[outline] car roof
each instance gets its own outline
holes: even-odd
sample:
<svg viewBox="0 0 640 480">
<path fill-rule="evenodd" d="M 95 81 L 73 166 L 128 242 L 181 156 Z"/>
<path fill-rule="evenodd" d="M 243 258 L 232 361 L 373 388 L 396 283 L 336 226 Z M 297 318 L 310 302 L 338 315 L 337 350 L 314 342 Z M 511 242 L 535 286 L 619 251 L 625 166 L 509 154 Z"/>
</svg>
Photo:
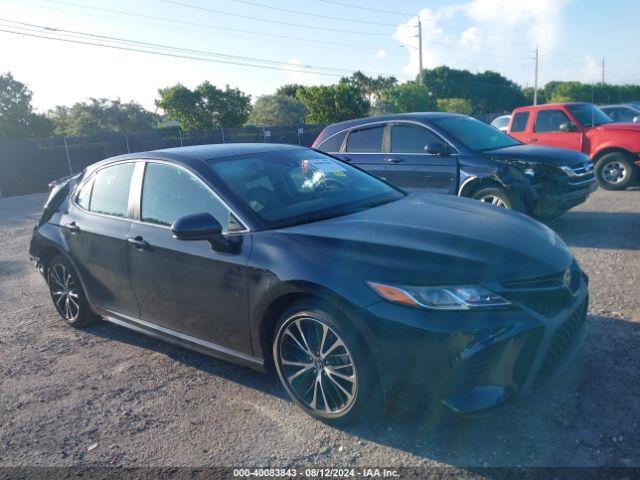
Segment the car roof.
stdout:
<svg viewBox="0 0 640 480">
<path fill-rule="evenodd" d="M 399 120 L 412 120 L 416 121 L 423 120 L 430 120 L 440 118 L 445 118 L 457 116 L 465 116 L 459 114 L 444 112 L 414 112 L 408 113 L 392 114 L 359 118 L 336 123 L 329 125 L 324 129 L 323 133 L 333 133 L 361 125 L 372 123 Z"/>
<path fill-rule="evenodd" d="M 197 163 L 243 155 L 288 150 L 292 150 L 305 149 L 306 147 L 294 145 L 267 143 L 235 143 L 231 144 L 211 144 L 179 147 L 138 152 L 126 154 L 108 158 L 90 166 L 93 168 L 117 161 L 133 159 L 157 159 L 174 161 L 190 165 Z"/>
<path fill-rule="evenodd" d="M 582 105 L 591 104 L 591 102 L 559 102 L 555 103 L 547 103 L 535 105 L 525 106 L 515 108 L 514 111 L 530 110 L 535 109 L 543 109 L 557 107 L 561 106 Z"/>
</svg>

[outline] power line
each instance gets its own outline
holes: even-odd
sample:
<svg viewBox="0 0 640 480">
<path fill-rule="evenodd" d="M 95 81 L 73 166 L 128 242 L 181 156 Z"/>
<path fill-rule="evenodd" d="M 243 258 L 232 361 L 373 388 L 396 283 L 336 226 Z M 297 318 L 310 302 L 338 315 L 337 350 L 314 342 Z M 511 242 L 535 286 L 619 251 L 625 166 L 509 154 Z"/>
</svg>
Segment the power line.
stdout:
<svg viewBox="0 0 640 480">
<path fill-rule="evenodd" d="M 337 17 L 319 14 L 317 14 L 299 10 L 289 9 L 264 4 L 247 0 L 230 0 L 239 3 L 273 10 L 302 15 L 311 16 L 317 18 L 321 18 L 342 21 L 356 23 L 375 25 L 397 27 L 397 24 L 386 23 L 341 17 Z"/>
<path fill-rule="evenodd" d="M 366 7 L 358 5 L 349 4 L 341 2 L 330 0 L 317 0 L 324 3 L 332 4 L 356 9 L 357 9 L 375 12 L 382 13 L 397 15 L 406 16 L 415 16 L 415 13 L 411 13 L 395 11 L 374 8 L 370 7 Z"/>
<path fill-rule="evenodd" d="M 230 56 L 212 53 L 206 54 L 196 54 L 190 55 L 183 53 L 178 53 L 176 47 L 166 46 L 159 46 L 170 51 L 166 51 L 152 47 L 145 47 L 144 42 L 139 42 L 137 47 L 130 44 L 136 45 L 135 41 L 121 39 L 120 42 L 129 42 L 129 45 L 121 45 L 101 42 L 97 40 L 87 39 L 83 40 L 73 36 L 56 36 L 55 30 L 48 27 L 42 27 L 46 30 L 50 30 L 46 33 L 33 33 L 35 30 L 24 29 L 20 30 L 16 27 L 1 25 L 0 32 L 29 37 L 79 44 L 103 47 L 112 49 L 136 52 L 170 57 L 250 67 L 282 71 L 288 71 L 338 77 L 342 77 L 345 73 L 338 73 L 330 67 L 320 67 L 292 65 L 281 62 L 277 62 L 266 60 L 256 60 L 260 63 L 251 63 L 251 57 Z M 211 58 L 211 55 L 220 55 L 226 58 Z"/>
<path fill-rule="evenodd" d="M 42 0 L 50 3 L 77 8 L 80 8 L 98 12 L 144 19 L 165 22 L 194 27 L 201 27 L 210 30 L 218 30 L 257 35 L 268 38 L 277 38 L 291 41 L 312 43 L 336 46 L 373 51 L 377 51 L 383 49 L 382 47 L 373 47 L 369 46 L 328 41 L 268 33 L 257 32 L 255 31 L 214 25 L 155 16 L 141 14 L 119 10 L 88 6 L 74 3 L 56 0 Z M 158 26 L 157 24 L 152 24 L 148 23 L 146 24 Z M 83 15 L 90 15 L 86 13 Z"/>
<path fill-rule="evenodd" d="M 335 32 L 353 34 L 372 36 L 377 36 L 388 37 L 389 35 L 385 33 L 357 31 L 318 26 L 306 24 L 299 24 L 288 22 L 245 15 L 228 12 L 207 7 L 203 7 L 180 2 L 172 0 L 158 0 L 160 1 L 169 4 L 202 11 L 206 11 L 223 15 L 263 22 L 284 25 L 299 28 L 311 29 Z"/>
</svg>

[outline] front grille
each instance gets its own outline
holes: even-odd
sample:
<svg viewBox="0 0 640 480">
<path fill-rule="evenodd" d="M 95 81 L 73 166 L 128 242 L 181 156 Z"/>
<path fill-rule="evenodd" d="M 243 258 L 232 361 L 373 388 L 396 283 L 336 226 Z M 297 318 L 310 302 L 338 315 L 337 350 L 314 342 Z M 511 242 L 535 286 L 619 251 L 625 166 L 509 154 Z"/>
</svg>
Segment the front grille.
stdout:
<svg viewBox="0 0 640 480">
<path fill-rule="evenodd" d="M 552 274 L 538 277 L 503 282 L 500 284 L 506 288 L 520 289 L 539 288 L 547 288 L 560 287 L 563 285 L 564 271 L 563 271 Z"/>
<path fill-rule="evenodd" d="M 537 381 L 542 382 L 546 380 L 553 375 L 575 342 L 578 334 L 584 325 L 586 320 L 586 314 L 588 306 L 588 297 L 563 324 L 561 324 L 554 333 L 549 345 L 547 352 L 542 365 L 539 371 Z"/>
</svg>

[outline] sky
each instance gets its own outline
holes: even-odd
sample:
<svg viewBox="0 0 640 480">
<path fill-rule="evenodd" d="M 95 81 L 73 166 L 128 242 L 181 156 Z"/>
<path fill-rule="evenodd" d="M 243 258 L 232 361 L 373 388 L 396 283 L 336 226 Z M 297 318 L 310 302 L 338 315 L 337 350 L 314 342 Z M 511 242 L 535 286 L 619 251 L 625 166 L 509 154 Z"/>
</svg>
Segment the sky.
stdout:
<svg viewBox="0 0 640 480">
<path fill-rule="evenodd" d="M 251 94 L 254 100 L 286 83 L 329 84 L 357 69 L 371 75 L 393 75 L 402 81 L 415 78 L 419 68 L 417 19 L 422 23 L 424 69 L 442 65 L 474 71 L 495 70 L 525 87 L 534 85 L 534 49 L 539 48 L 539 86 L 551 80 L 600 81 L 604 57 L 606 83 L 640 83 L 640 59 L 637 24 L 640 13 L 640 0 L 430 0 L 405 0 L 392 2 L 379 0 L 0 0 L 0 48 L 0 73 L 9 71 L 32 90 L 35 109 L 41 113 L 57 105 L 68 105 L 94 97 L 135 101 L 154 111 L 158 89 L 180 83 L 192 88 L 206 80 L 222 88 L 227 84 Z M 42 37 L 67 38 L 86 44 L 64 42 Z M 105 48 L 85 43 L 102 43 L 119 48 Z M 122 48 L 165 53 L 157 55 Z"/>
</svg>

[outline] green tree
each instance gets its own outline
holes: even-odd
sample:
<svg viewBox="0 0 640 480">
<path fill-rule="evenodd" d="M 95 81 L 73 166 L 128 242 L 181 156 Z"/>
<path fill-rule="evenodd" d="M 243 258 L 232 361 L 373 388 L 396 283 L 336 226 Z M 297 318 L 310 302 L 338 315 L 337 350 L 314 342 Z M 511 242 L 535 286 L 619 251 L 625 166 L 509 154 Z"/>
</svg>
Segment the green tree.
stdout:
<svg viewBox="0 0 640 480">
<path fill-rule="evenodd" d="M 342 83 L 347 83 L 359 89 L 367 98 L 371 103 L 375 103 L 378 99 L 383 91 L 397 85 L 397 80 L 394 76 L 386 77 L 382 76 L 374 77 L 369 77 L 360 71 L 356 71 L 349 77 L 344 77 L 339 81 Z"/>
<path fill-rule="evenodd" d="M 159 115 L 149 111 L 136 102 L 123 102 L 119 99 L 111 100 L 103 98 L 99 99 L 92 98 L 87 102 L 78 102 L 70 107 L 57 106 L 47 114 L 55 126 L 55 133 L 59 135 L 78 136 L 97 135 L 105 133 L 120 133 L 152 130 L 156 127 L 160 119 Z"/>
<path fill-rule="evenodd" d="M 247 123 L 251 125 L 262 126 L 291 125 L 297 125 L 305 122 L 306 112 L 304 105 L 297 99 L 281 95 L 266 95 L 258 98 L 251 111 Z"/>
<path fill-rule="evenodd" d="M 0 139 L 16 139 L 28 137 L 40 137 L 47 136 L 52 134 L 53 127 L 51 123 L 45 116 L 35 113 L 31 104 L 32 96 L 32 92 L 28 89 L 26 85 L 14 79 L 11 73 L 8 73 L 0 75 Z"/>
<path fill-rule="evenodd" d="M 360 117 L 367 115 L 371 105 L 363 93 L 360 89 L 346 82 L 341 82 L 336 85 L 305 87 L 298 90 L 297 95 L 298 99 L 304 104 L 307 112 L 307 122 L 313 124 L 332 123 Z"/>
<path fill-rule="evenodd" d="M 466 99 L 462 98 L 447 98 L 443 99 L 438 99 L 437 104 L 438 110 L 444 112 L 456 113 L 468 115 L 472 113 L 472 105 L 470 101 Z"/>
<path fill-rule="evenodd" d="M 277 89 L 275 94 L 279 96 L 285 96 L 293 98 L 296 98 L 298 89 L 305 88 L 300 84 L 292 83 L 294 84 L 286 84 L 281 86 Z"/>
<path fill-rule="evenodd" d="M 238 89 L 231 88 L 227 85 L 224 90 L 218 88 L 206 81 L 192 90 L 180 84 L 159 90 L 160 98 L 155 101 L 156 105 L 164 111 L 166 120 L 175 120 L 179 122 L 181 127 L 186 130 L 242 126 L 247 119 L 251 108 L 250 97 Z"/>
<path fill-rule="evenodd" d="M 407 83 L 396 85 L 381 91 L 378 101 L 373 109 L 373 113 L 380 114 L 433 111 L 436 107 L 435 102 L 431 96 L 427 88 L 414 82 L 407 82 Z"/>
<path fill-rule="evenodd" d="M 496 72 L 489 71 L 474 73 L 467 70 L 453 69 L 444 65 L 430 70 L 423 70 L 422 83 L 428 88 L 432 96 L 437 99 L 458 98 L 463 98 L 470 101 L 473 106 L 474 113 L 487 113 L 509 111 L 518 106 L 526 105 L 527 101 L 518 85 Z"/>
</svg>

